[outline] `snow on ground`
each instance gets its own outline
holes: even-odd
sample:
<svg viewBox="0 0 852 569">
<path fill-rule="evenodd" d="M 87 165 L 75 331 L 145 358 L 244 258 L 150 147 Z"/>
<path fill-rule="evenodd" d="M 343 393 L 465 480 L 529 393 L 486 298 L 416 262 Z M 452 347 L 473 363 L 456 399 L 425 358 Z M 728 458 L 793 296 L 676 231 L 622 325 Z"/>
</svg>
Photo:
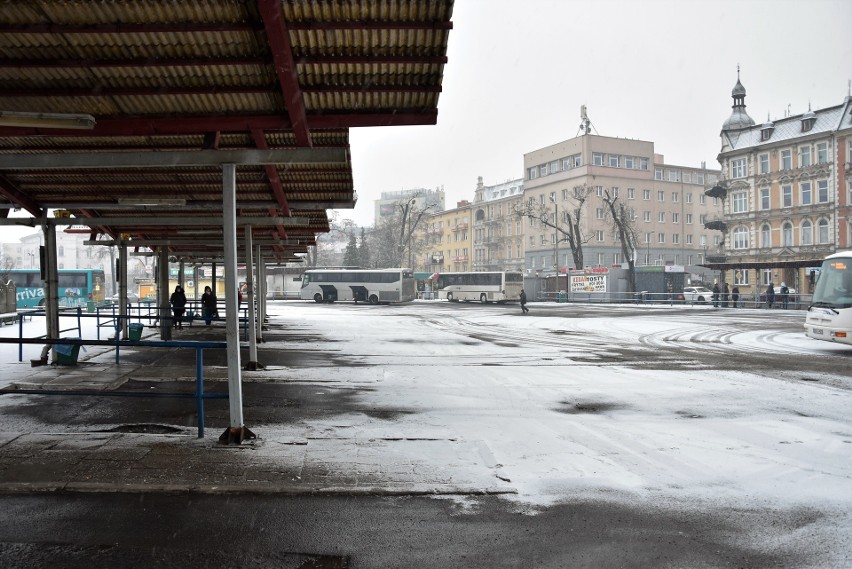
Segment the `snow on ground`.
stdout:
<svg viewBox="0 0 852 569">
<path fill-rule="evenodd" d="M 364 406 L 397 412 L 390 421 L 357 414 L 311 419 L 301 426 L 315 433 L 344 429 L 360 438 L 383 437 L 466 441 L 478 454 L 472 463 L 490 468 L 493 477 L 517 489 L 516 501 L 536 508 L 583 498 L 673 502 L 735 507 L 812 508 L 837 512 L 845 521 L 847 538 L 852 501 L 852 391 L 843 375 L 833 383 L 780 381 L 768 373 L 721 370 L 705 363 L 698 366 L 691 349 L 713 350 L 724 358 L 746 358 L 750 352 L 778 354 L 778 370 L 783 370 L 785 358 L 815 357 L 848 359 L 849 348 L 807 339 L 799 330 L 803 312 L 777 314 L 785 326 L 753 327 L 753 320 L 764 316 L 747 311 L 710 313 L 698 320 L 680 311 L 655 310 L 644 314 L 635 307 L 589 307 L 583 318 L 574 318 L 570 307 L 533 304 L 531 316 L 520 316 L 516 307 L 476 306 L 454 311 L 445 303 L 418 302 L 405 306 L 322 305 L 282 301 L 269 306 L 271 321 L 294 333 L 292 338 L 263 344 L 262 349 L 322 350 L 339 365 L 287 368 L 286 380 L 352 390 Z M 0 349 L 0 376 L 11 381 L 17 365 L 17 345 Z M 43 321 L 25 322 L 25 334 L 43 333 Z M 91 321 L 85 321 L 83 337 L 93 338 L 97 330 Z M 281 379 L 280 367 L 255 376 Z M 14 338 L 18 327 L 3 326 L 0 335 Z M 36 356 L 38 347 L 28 347 L 23 363 Z M 433 464 L 447 464 L 437 456 Z"/>
</svg>

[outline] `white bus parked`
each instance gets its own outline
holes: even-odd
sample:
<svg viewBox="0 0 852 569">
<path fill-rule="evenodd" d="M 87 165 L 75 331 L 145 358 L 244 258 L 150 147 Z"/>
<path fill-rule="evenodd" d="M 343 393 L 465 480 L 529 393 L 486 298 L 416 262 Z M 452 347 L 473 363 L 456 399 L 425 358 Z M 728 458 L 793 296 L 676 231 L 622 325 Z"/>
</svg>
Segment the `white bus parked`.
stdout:
<svg viewBox="0 0 852 569">
<path fill-rule="evenodd" d="M 313 300 L 318 303 L 341 301 L 367 302 L 371 304 L 409 302 L 416 298 L 416 283 L 412 269 L 405 268 L 371 269 L 317 269 L 304 271 L 300 293 L 301 300 Z"/>
<path fill-rule="evenodd" d="M 437 277 L 436 289 L 438 293 L 438 298 L 450 301 L 477 301 L 482 303 L 493 302 L 503 303 L 519 301 L 521 291 L 523 287 L 523 274 L 519 272 L 473 272 L 439 273 Z"/>
<path fill-rule="evenodd" d="M 804 326 L 806 337 L 852 345 L 852 251 L 844 251 L 828 256 L 822 264 L 810 306 L 808 310 Z"/>
</svg>

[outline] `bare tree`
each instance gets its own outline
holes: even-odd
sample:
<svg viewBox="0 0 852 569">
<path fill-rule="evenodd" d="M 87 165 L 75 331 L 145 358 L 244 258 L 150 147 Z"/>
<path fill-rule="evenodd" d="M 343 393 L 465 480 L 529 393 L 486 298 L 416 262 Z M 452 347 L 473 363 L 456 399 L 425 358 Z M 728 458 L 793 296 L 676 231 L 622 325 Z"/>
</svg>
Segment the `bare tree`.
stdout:
<svg viewBox="0 0 852 569">
<path fill-rule="evenodd" d="M 532 197 L 516 206 L 513 213 L 520 218 L 528 218 L 536 220 L 546 227 L 550 227 L 557 230 L 557 242 L 567 242 L 571 250 L 574 266 L 580 269 L 584 267 L 583 245 L 591 240 L 591 236 L 584 236 L 581 227 L 584 204 L 593 189 L 584 185 L 573 188 L 573 193 L 568 197 L 572 207 L 563 209 L 559 214 L 557 219 L 558 204 L 551 202 L 537 203 Z"/>
<path fill-rule="evenodd" d="M 607 220 L 611 225 L 614 234 L 621 246 L 622 257 L 627 260 L 629 273 L 628 292 L 635 293 L 635 260 L 638 242 L 638 236 L 634 223 L 637 217 L 634 209 L 621 202 L 617 196 L 608 189 L 604 189 L 602 198 L 608 207 L 607 214 Z"/>
</svg>

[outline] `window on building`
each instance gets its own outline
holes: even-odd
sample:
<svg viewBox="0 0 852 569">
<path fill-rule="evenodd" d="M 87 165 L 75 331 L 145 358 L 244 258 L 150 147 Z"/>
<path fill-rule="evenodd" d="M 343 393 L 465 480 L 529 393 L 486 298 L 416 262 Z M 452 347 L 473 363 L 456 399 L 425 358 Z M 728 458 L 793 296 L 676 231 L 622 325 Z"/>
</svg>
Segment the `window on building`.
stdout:
<svg viewBox="0 0 852 569">
<path fill-rule="evenodd" d="M 743 226 L 739 226 L 734 229 L 733 234 L 733 245 L 734 249 L 748 249 L 748 229 Z"/>
<path fill-rule="evenodd" d="M 571 169 L 572 167 L 571 159 L 570 158 L 566 158 L 562 160 L 562 167 L 563 171 Z"/>
<path fill-rule="evenodd" d="M 535 241 L 534 236 L 530 236 L 529 239 L 529 243 L 530 247 L 535 247 Z"/>
<path fill-rule="evenodd" d="M 595 212 L 596 216 L 596 219 L 600 220 L 604 219 L 604 208 L 600 207 L 596 208 Z"/>
<path fill-rule="evenodd" d="M 663 180 L 663 169 L 661 168 L 655 168 L 655 180 Z"/>
<path fill-rule="evenodd" d="M 595 192 L 597 197 L 603 197 L 604 193 L 604 191 L 603 186 L 599 186 L 601 185 L 595 187 Z"/>
<path fill-rule="evenodd" d="M 672 192 L 672 202 L 675 203 L 679 203 L 679 193 L 677 192 Z"/>
<path fill-rule="evenodd" d="M 829 224 L 828 220 L 823 218 L 818 221 L 817 228 L 817 242 L 820 244 L 829 244 Z"/>
<path fill-rule="evenodd" d="M 563 201 L 568 199 L 569 195 L 569 191 L 566 187 L 565 189 L 563 189 L 561 193 Z"/>
<path fill-rule="evenodd" d="M 801 201 L 801 205 L 804 206 L 812 205 L 813 201 L 813 195 L 812 186 L 810 182 L 800 182 Z"/>
<path fill-rule="evenodd" d="M 643 214 L 643 220 L 646 222 L 650 222 L 651 220 L 651 212 L 649 211 L 644 211 Z"/>
<path fill-rule="evenodd" d="M 732 194 L 732 209 L 733 213 L 744 213 L 748 210 L 748 205 L 747 192 L 743 191 L 739 191 Z"/>
<path fill-rule="evenodd" d="M 769 161 L 769 153 L 764 153 L 759 155 L 759 164 L 760 174 L 769 174 L 770 170 Z"/>
<path fill-rule="evenodd" d="M 768 286 L 769 282 L 773 282 L 772 269 L 763 269 L 760 271 L 761 277 L 761 282 L 762 286 Z"/>
<path fill-rule="evenodd" d="M 817 180 L 817 203 L 826 203 L 829 201 L 828 180 Z"/>
<path fill-rule="evenodd" d="M 679 181 L 679 172 L 675 170 L 667 170 L 667 173 L 668 181 L 672 182 L 676 182 Z"/>
<path fill-rule="evenodd" d="M 799 148 L 800 160 L 800 167 L 804 168 L 811 166 L 811 150 L 810 145 L 806 145 Z"/>
<path fill-rule="evenodd" d="M 793 247 L 793 227 L 791 222 L 785 222 L 782 226 L 782 247 Z"/>
<path fill-rule="evenodd" d="M 810 220 L 804 220 L 801 225 L 800 232 L 801 245 L 806 246 L 813 245 L 813 226 Z"/>
<path fill-rule="evenodd" d="M 602 230 L 596 230 L 596 238 L 598 242 L 603 242 L 604 240 L 604 231 Z"/>
<path fill-rule="evenodd" d="M 573 156 L 573 163 L 574 167 L 578 167 L 582 166 L 582 156 L 581 154 L 577 154 Z"/>
<path fill-rule="evenodd" d="M 556 234 L 554 233 L 552 234 L 551 235 L 551 244 L 555 244 L 556 242 Z"/>
<path fill-rule="evenodd" d="M 640 169 L 646 171 L 649 169 L 649 162 L 648 158 L 640 158 Z"/>
<path fill-rule="evenodd" d="M 672 236 L 672 243 L 675 244 L 679 244 L 680 242 L 680 234 L 676 233 L 673 233 Z"/>
<path fill-rule="evenodd" d="M 771 241 L 771 228 L 769 224 L 765 224 L 761 226 L 760 233 L 760 246 L 764 248 L 769 248 L 772 246 Z"/>
<path fill-rule="evenodd" d="M 657 195 L 658 202 L 664 202 L 665 198 L 665 192 L 660 190 L 660 191 L 657 192 L 658 196 Z"/>
<path fill-rule="evenodd" d="M 816 144 L 817 152 L 817 163 L 822 164 L 826 164 L 828 161 L 828 145 L 826 142 L 822 142 Z"/>
<path fill-rule="evenodd" d="M 749 276 L 750 272 L 747 270 L 742 270 L 738 269 L 734 271 L 734 284 L 740 286 L 744 285 L 748 286 L 750 281 L 749 280 Z"/>
<path fill-rule="evenodd" d="M 683 179 L 684 183 L 691 183 L 691 173 L 685 173 L 687 172 L 683 173 Z"/>
<path fill-rule="evenodd" d="M 531 180 L 536 179 L 538 176 L 538 168 L 536 167 L 530 167 L 528 171 L 528 178 Z"/>
<path fill-rule="evenodd" d="M 645 232 L 645 243 L 651 243 L 653 237 L 653 233 L 651 232 Z"/>
<path fill-rule="evenodd" d="M 545 176 L 548 175 L 548 164 L 544 164 L 540 166 L 540 174 L 541 176 Z"/>
<path fill-rule="evenodd" d="M 787 184 L 781 186 L 782 201 L 782 207 L 788 208 L 793 206 L 793 199 L 792 198 L 793 194 L 792 189 L 792 185 Z"/>
<path fill-rule="evenodd" d="M 764 187 L 759 190 L 760 205 L 759 206 L 761 210 L 766 210 L 770 209 L 770 188 Z"/>
<path fill-rule="evenodd" d="M 690 224 L 690 226 L 693 222 L 693 214 L 689 213 L 685 214 L 685 224 Z"/>
<path fill-rule="evenodd" d="M 703 226 L 704 225 L 706 224 L 706 214 L 700 214 L 699 219 L 699 224 Z"/>
<path fill-rule="evenodd" d="M 693 235 L 691 234 L 687 234 L 686 237 L 686 242 L 688 245 L 692 245 L 693 243 Z M 691 261 L 690 264 L 692 264 Z"/>
<path fill-rule="evenodd" d="M 627 191 L 627 199 L 635 199 L 635 189 L 633 188 L 628 188 Z"/>
<path fill-rule="evenodd" d="M 540 238 L 540 244 L 543 246 L 547 244 L 546 236 L 545 235 L 541 235 Z"/>
<path fill-rule="evenodd" d="M 553 174 L 559 172 L 559 161 L 552 161 L 550 164 L 550 172 Z"/>
<path fill-rule="evenodd" d="M 686 203 L 688 204 L 692 204 L 693 202 L 693 194 L 690 192 L 689 192 L 685 194 Z"/>
<path fill-rule="evenodd" d="M 792 153 L 790 149 L 786 149 L 781 151 L 781 170 L 792 170 Z"/>
<path fill-rule="evenodd" d="M 742 178 L 746 177 L 746 158 L 739 158 L 737 159 L 732 159 L 730 162 L 730 172 L 731 178 Z"/>
<path fill-rule="evenodd" d="M 620 161 L 620 156 L 611 154 L 609 155 L 608 156 L 609 166 L 612 167 L 619 167 Z"/>
<path fill-rule="evenodd" d="M 705 194 L 701 193 L 703 194 L 699 194 L 699 203 L 700 205 L 704 205 L 706 201 L 706 197 Z"/>
<path fill-rule="evenodd" d="M 680 222 L 679 217 L 679 213 L 675 212 L 673 212 L 672 215 L 672 223 L 674 223 L 676 224 Z"/>
<path fill-rule="evenodd" d="M 701 185 L 705 184 L 704 183 L 704 174 L 702 173 L 695 173 L 695 183 Z"/>
<path fill-rule="evenodd" d="M 646 189 L 644 190 L 643 191 L 643 200 L 648 201 L 651 199 L 651 191 Z"/>
<path fill-rule="evenodd" d="M 611 197 L 616 198 L 618 198 L 620 194 L 619 192 L 619 188 L 617 187 L 613 187 L 610 189 L 610 193 Z"/>
<path fill-rule="evenodd" d="M 634 157 L 630 156 L 625 156 L 624 159 L 624 168 L 630 169 L 634 169 Z"/>
<path fill-rule="evenodd" d="M 665 235 L 664 233 L 658 233 L 658 243 L 663 244 L 666 242 Z"/>
<path fill-rule="evenodd" d="M 658 212 L 658 222 L 663 223 L 665 222 L 665 216 L 666 216 L 665 212 Z"/>
<path fill-rule="evenodd" d="M 604 162 L 603 154 L 601 153 L 593 153 L 592 155 L 593 161 L 593 165 L 598 166 L 602 166 Z"/>
</svg>

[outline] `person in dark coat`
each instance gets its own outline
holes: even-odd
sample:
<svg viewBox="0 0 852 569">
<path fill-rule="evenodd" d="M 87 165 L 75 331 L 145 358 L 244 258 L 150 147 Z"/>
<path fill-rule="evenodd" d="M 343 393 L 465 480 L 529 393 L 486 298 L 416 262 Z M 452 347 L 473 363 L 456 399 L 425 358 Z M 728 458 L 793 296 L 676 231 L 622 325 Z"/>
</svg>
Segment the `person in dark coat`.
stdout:
<svg viewBox="0 0 852 569">
<path fill-rule="evenodd" d="M 767 287 L 765 295 L 766 299 L 767 307 L 771 309 L 773 306 L 775 299 L 774 285 L 771 281 Z"/>
<path fill-rule="evenodd" d="M 178 285 L 175 289 L 170 298 L 170 303 L 171 303 L 174 316 L 174 320 L 173 327 L 182 328 L 183 316 L 185 312 L 185 308 L 187 301 L 185 294 L 182 287 Z"/>
<path fill-rule="evenodd" d="M 718 307 L 719 305 L 719 300 L 720 292 L 719 288 L 718 283 L 714 283 L 714 285 L 712 291 L 712 302 L 714 307 Z"/>
<path fill-rule="evenodd" d="M 780 301 L 783 309 L 788 309 L 789 293 L 789 289 L 784 281 L 783 283 L 782 281 L 780 291 Z"/>
<path fill-rule="evenodd" d="M 729 299 L 730 291 L 728 283 L 726 282 L 723 287 L 722 300 L 722 306 L 724 307 L 728 307 L 729 303 Z"/>
<path fill-rule="evenodd" d="M 530 311 L 526 308 L 527 298 L 525 291 L 523 289 L 520 294 L 520 305 L 522 309 L 522 314 L 525 314 Z"/>
<path fill-rule="evenodd" d="M 740 292 L 738 286 L 735 285 L 732 290 L 731 295 L 732 302 L 733 304 L 733 308 L 737 308 L 738 306 L 738 301 L 740 296 Z"/>
<path fill-rule="evenodd" d="M 207 325 L 210 326 L 212 318 L 213 318 L 218 316 L 217 309 L 217 299 L 210 286 L 206 286 L 203 294 L 201 298 L 202 310 L 203 316 Z"/>
</svg>

